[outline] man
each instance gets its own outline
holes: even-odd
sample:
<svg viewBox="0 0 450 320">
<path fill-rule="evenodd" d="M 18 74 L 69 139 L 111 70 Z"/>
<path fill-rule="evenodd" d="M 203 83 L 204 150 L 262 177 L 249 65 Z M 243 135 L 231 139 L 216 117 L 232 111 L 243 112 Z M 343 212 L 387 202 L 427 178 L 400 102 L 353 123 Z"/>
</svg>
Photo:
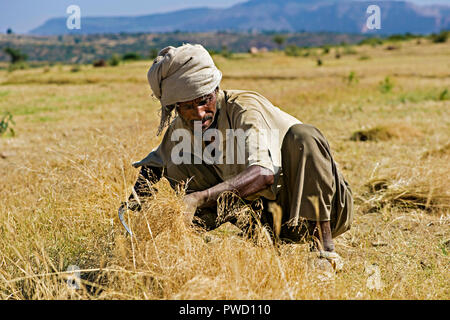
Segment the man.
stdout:
<svg viewBox="0 0 450 320">
<path fill-rule="evenodd" d="M 160 51 L 148 73 L 148 81 L 155 96 L 160 100 L 162 107 L 158 136 L 167 127 L 163 140 L 145 159 L 133 164 L 141 170 L 128 203 L 129 209 L 139 208 L 134 199 L 148 196 L 157 191 L 153 186 L 162 176 L 166 177 L 174 188 L 181 182 L 186 182 L 186 194 L 184 201 L 189 209 L 185 216 L 190 223 L 193 218 L 207 229 L 217 228 L 215 207 L 219 196 L 227 191 L 233 191 L 246 201 L 261 199 L 264 208 L 261 220 L 273 228 L 273 222 L 267 209 L 268 202 L 276 202 L 282 209 L 281 227 L 279 239 L 298 242 L 308 233 L 315 236 L 322 251 L 334 252 L 333 238 L 348 230 L 352 221 L 352 197 L 351 190 L 336 166 L 325 138 L 315 127 L 305 124 L 274 106 L 265 98 L 256 92 L 232 90 L 221 90 L 219 86 L 222 76 L 208 53 L 202 46 L 188 44 L 177 48 L 168 47 Z"/>
</svg>

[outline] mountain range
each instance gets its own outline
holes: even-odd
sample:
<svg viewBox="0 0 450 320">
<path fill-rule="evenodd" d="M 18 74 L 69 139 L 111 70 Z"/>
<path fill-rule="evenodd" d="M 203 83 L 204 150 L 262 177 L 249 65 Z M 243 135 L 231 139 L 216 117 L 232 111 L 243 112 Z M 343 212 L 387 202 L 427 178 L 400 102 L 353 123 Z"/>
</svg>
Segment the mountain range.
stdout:
<svg viewBox="0 0 450 320">
<path fill-rule="evenodd" d="M 429 5 L 421 6 L 405 1 L 373 1 L 331 0 L 252 0 L 223 9 L 195 8 L 175 11 L 167 13 L 127 17 L 81 17 L 81 29 L 69 30 L 66 25 L 68 17 L 54 18 L 48 20 L 42 25 L 29 32 L 35 35 L 94 34 L 110 33 L 169 32 L 179 31 L 186 32 L 203 32 L 220 31 L 253 32 L 265 31 L 308 32 L 369 33 L 384 35 L 404 33 L 427 34 L 450 29 L 450 5 Z M 367 30 L 366 22 L 370 15 L 366 11 L 369 5 L 379 5 L 381 14 L 381 29 Z"/>
</svg>

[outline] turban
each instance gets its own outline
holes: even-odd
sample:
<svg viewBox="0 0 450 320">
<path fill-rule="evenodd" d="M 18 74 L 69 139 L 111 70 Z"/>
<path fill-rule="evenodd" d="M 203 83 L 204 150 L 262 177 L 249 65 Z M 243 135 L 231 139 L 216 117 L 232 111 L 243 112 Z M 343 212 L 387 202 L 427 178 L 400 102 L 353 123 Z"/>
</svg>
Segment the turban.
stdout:
<svg viewBox="0 0 450 320">
<path fill-rule="evenodd" d="M 175 103 L 189 101 L 210 93 L 214 91 L 221 81 L 222 74 L 216 67 L 210 55 L 204 47 L 200 45 L 185 44 L 177 48 L 170 46 L 163 49 L 159 52 L 147 74 L 148 81 L 154 94 L 161 101 L 161 120 L 158 132 L 158 136 L 162 131 L 170 122 L 171 116 Z"/>
</svg>

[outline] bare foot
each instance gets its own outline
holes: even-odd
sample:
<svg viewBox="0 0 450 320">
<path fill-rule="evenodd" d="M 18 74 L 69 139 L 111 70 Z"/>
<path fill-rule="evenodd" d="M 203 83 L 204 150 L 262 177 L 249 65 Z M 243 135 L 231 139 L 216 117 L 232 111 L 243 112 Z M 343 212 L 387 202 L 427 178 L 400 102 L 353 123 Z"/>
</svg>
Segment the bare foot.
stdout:
<svg viewBox="0 0 450 320">
<path fill-rule="evenodd" d="M 334 243 L 332 237 L 331 230 L 330 221 L 322 221 L 318 223 L 316 222 L 310 221 L 310 225 L 313 229 L 309 232 L 320 242 L 318 243 L 314 243 L 315 249 L 322 251 L 334 252 Z"/>
</svg>

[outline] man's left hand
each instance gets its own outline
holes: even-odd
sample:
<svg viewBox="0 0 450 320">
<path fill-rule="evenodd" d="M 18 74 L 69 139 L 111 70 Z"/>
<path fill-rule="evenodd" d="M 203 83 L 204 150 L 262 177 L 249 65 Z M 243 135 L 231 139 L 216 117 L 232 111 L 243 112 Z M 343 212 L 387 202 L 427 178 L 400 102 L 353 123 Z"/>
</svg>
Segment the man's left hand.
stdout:
<svg viewBox="0 0 450 320">
<path fill-rule="evenodd" d="M 202 203 L 202 198 L 200 193 L 199 192 L 195 192 L 193 193 L 187 194 L 183 199 L 186 209 L 184 213 L 186 223 L 189 225 L 191 223 L 195 213 L 197 209 Z"/>
</svg>

